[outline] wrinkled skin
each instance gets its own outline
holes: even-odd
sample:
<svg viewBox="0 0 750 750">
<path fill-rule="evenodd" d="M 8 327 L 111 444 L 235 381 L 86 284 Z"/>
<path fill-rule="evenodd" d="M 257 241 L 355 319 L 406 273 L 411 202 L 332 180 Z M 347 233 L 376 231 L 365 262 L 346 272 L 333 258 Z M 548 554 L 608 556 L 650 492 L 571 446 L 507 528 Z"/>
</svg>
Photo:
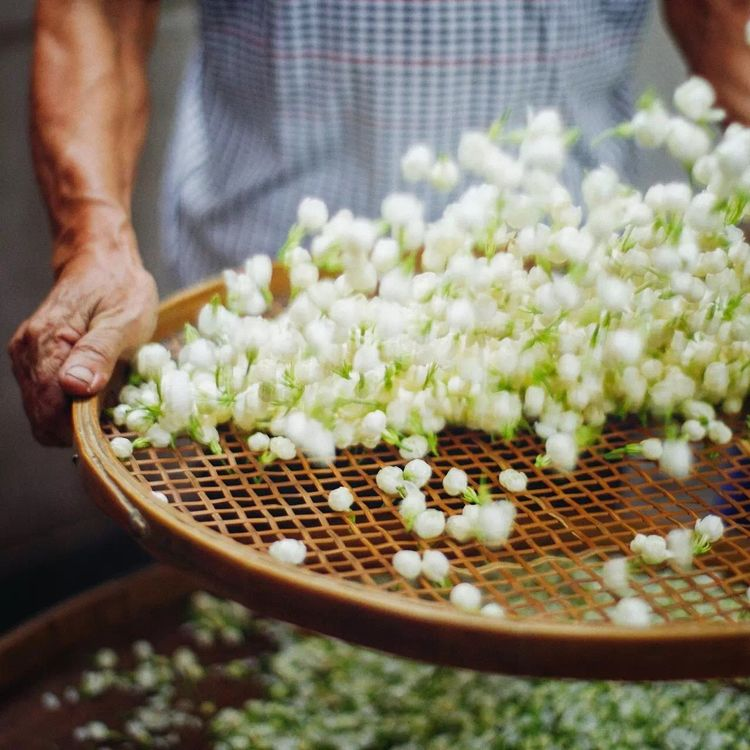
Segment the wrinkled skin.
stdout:
<svg viewBox="0 0 750 750">
<path fill-rule="evenodd" d="M 63 269 L 48 296 L 34 314 L 20 325 L 8 346 L 14 373 L 19 383 L 25 407 L 35 438 L 45 445 L 63 445 L 71 442 L 68 409 L 70 396 L 86 396 L 99 391 L 108 381 L 119 357 L 130 355 L 137 346 L 149 338 L 155 327 L 158 297 L 154 280 L 143 268 L 138 259 L 128 254 L 116 260 L 109 254 L 93 252 L 76 255 Z"/>
</svg>

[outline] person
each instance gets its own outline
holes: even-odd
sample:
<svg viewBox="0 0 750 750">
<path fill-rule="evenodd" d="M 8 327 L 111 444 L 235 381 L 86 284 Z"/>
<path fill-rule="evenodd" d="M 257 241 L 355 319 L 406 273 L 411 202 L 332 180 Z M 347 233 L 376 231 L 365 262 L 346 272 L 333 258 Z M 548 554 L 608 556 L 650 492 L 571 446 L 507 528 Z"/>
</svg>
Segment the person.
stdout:
<svg viewBox="0 0 750 750">
<path fill-rule="evenodd" d="M 593 136 L 629 116 L 629 79 L 649 0 L 422 0 L 201 0 L 200 49 L 190 65 L 182 92 L 166 180 L 163 211 L 166 252 L 183 282 L 238 262 L 251 252 L 274 252 L 281 244 L 300 198 L 318 194 L 334 209 L 345 206 L 371 216 L 384 195 L 398 185 L 398 157 L 412 142 L 426 141 L 441 151 L 454 149 L 462 129 L 486 127 L 505 109 L 522 120 L 527 107 L 555 106 L 584 133 L 573 153 L 571 183 L 602 158 L 625 170 L 630 161 L 625 142 L 610 139 L 596 155 L 590 144 Z M 158 14 L 157 0 L 38 0 L 32 79 L 31 141 L 35 166 L 52 225 L 54 283 L 46 299 L 14 335 L 8 348 L 34 435 L 43 444 L 63 444 L 69 440 L 69 397 L 92 395 L 105 386 L 118 359 L 127 356 L 154 331 L 158 298 L 154 280 L 141 263 L 131 216 L 131 194 L 148 118 L 146 67 Z M 713 82 L 721 106 L 736 120 L 750 122 L 750 54 L 744 38 L 750 7 L 746 0 L 664 0 L 665 17 L 691 68 Z"/>
</svg>

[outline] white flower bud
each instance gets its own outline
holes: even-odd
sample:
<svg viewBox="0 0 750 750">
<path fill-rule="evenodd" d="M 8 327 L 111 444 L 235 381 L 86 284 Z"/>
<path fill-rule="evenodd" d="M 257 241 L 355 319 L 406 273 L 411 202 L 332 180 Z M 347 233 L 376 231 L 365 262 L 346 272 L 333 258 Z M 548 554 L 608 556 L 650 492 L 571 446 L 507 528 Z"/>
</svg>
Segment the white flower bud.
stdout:
<svg viewBox="0 0 750 750">
<path fill-rule="evenodd" d="M 442 482 L 443 487 L 447 494 L 454 496 L 462 495 L 466 489 L 468 484 L 468 479 L 465 472 L 457 468 L 453 467 L 447 473 Z"/>
<path fill-rule="evenodd" d="M 659 565 L 671 557 L 671 554 L 667 548 L 666 540 L 662 537 L 657 535 L 651 535 L 637 534 L 630 544 L 631 551 L 640 556 L 644 563 L 651 565 Z"/>
<path fill-rule="evenodd" d="M 526 137 L 521 144 L 519 151 L 520 158 L 527 169 L 535 169 L 552 174 L 556 174 L 562 169 L 565 159 L 565 150 L 563 140 L 557 135 L 550 134 L 537 137 Z"/>
<path fill-rule="evenodd" d="M 380 410 L 375 410 L 370 412 L 363 418 L 361 427 L 364 435 L 379 439 L 386 428 L 387 420 L 385 413 Z"/>
<path fill-rule="evenodd" d="M 460 543 L 467 542 L 475 536 L 475 530 L 471 521 L 465 514 L 455 514 L 449 516 L 446 522 L 446 531 L 449 536 Z"/>
<path fill-rule="evenodd" d="M 442 534 L 445 528 L 445 516 L 442 511 L 435 509 L 427 509 L 417 515 L 414 520 L 413 530 L 420 538 L 427 539 L 434 538 Z"/>
<path fill-rule="evenodd" d="M 417 221 L 422 219 L 423 208 L 421 203 L 414 195 L 406 193 L 393 193 L 386 196 L 381 205 L 381 213 L 385 221 L 392 226 L 398 228 L 406 225 L 413 221 Z"/>
<path fill-rule="evenodd" d="M 532 418 L 536 418 L 540 416 L 544 407 L 546 393 L 542 387 L 532 385 L 527 388 L 524 395 L 524 404 L 523 408 L 525 416 Z"/>
<path fill-rule="evenodd" d="M 354 501 L 354 496 L 349 488 L 341 486 L 330 492 L 328 498 L 328 504 L 331 509 L 336 512 L 343 512 L 350 509 Z"/>
<path fill-rule="evenodd" d="M 307 197 L 300 202 L 297 212 L 297 223 L 305 230 L 309 232 L 317 232 L 325 225 L 328 220 L 328 210 L 326 205 L 322 200 L 315 198 Z"/>
<path fill-rule="evenodd" d="M 129 411 L 125 420 L 125 425 L 128 430 L 142 434 L 146 432 L 153 422 L 153 418 L 148 410 L 140 408 L 136 408 Z"/>
<path fill-rule="evenodd" d="M 501 486 L 509 492 L 517 493 L 525 491 L 527 486 L 527 475 L 523 472 L 512 469 L 505 469 L 499 473 L 498 479 Z"/>
<path fill-rule="evenodd" d="M 450 303 L 446 313 L 446 321 L 452 331 L 467 332 L 475 326 L 476 321 L 474 307 L 468 299 L 460 298 Z"/>
<path fill-rule="evenodd" d="M 685 569 L 689 569 L 692 565 L 693 557 L 694 553 L 693 548 L 693 533 L 688 529 L 680 529 L 671 529 L 667 535 L 667 547 L 669 551 L 673 562 L 678 568 Z"/>
<path fill-rule="evenodd" d="M 477 174 L 483 174 L 487 162 L 495 148 L 485 132 L 481 131 L 465 131 L 461 136 L 458 149 L 458 160 L 461 167 Z"/>
<path fill-rule="evenodd" d="M 692 464 L 692 453 L 688 443 L 680 440 L 665 440 L 662 445 L 662 454 L 659 460 L 660 469 L 671 476 L 678 479 L 684 479 L 689 475 Z"/>
<path fill-rule="evenodd" d="M 714 89 L 708 81 L 698 76 L 693 76 L 676 88 L 673 99 L 675 106 L 682 114 L 694 121 L 707 121 L 720 119 L 723 113 L 719 110 L 712 109 L 716 99 Z"/>
<path fill-rule="evenodd" d="M 418 487 L 422 487 L 428 482 L 432 472 L 431 466 L 421 459 L 415 459 L 406 464 L 403 473 L 404 479 L 411 482 Z"/>
<path fill-rule="evenodd" d="M 198 339 L 182 347 L 179 356 L 179 364 L 181 367 L 188 366 L 198 370 L 212 371 L 215 367 L 216 363 L 216 352 L 215 347 L 211 342 L 206 339 Z"/>
<path fill-rule="evenodd" d="M 607 310 L 614 312 L 624 312 L 631 306 L 633 299 L 633 287 L 629 282 L 610 276 L 602 276 L 597 281 L 597 292 L 602 305 Z"/>
<path fill-rule="evenodd" d="M 127 416 L 131 409 L 131 407 L 126 403 L 120 403 L 113 409 L 112 416 L 113 421 L 116 426 L 121 426 L 125 425 Z"/>
<path fill-rule="evenodd" d="M 394 466 L 387 466 L 380 469 L 376 477 L 376 484 L 382 491 L 389 495 L 397 495 L 404 483 L 403 472 L 401 468 Z"/>
<path fill-rule="evenodd" d="M 578 357 L 571 353 L 564 353 L 559 359 L 557 363 L 558 374 L 563 382 L 567 384 L 573 383 L 578 380 L 581 370 L 581 362 Z"/>
<path fill-rule="evenodd" d="M 398 262 L 400 251 L 398 244 L 393 238 L 380 238 L 374 245 L 371 256 L 371 262 L 373 266 L 379 274 L 385 273 L 393 268 Z"/>
<path fill-rule="evenodd" d="M 707 393 L 714 399 L 719 400 L 725 397 L 728 389 L 729 381 L 728 368 L 724 362 L 715 361 L 710 363 L 705 370 L 703 380 L 703 386 Z"/>
<path fill-rule="evenodd" d="M 409 460 L 417 458 L 423 458 L 429 451 L 429 445 L 427 439 L 421 435 L 410 435 L 402 440 L 399 447 L 399 452 L 402 458 Z"/>
<path fill-rule="evenodd" d="M 630 591 L 629 584 L 629 564 L 627 558 L 621 557 L 617 557 L 609 560 L 604 563 L 602 571 L 602 577 L 606 588 L 621 597 L 627 596 Z"/>
<path fill-rule="evenodd" d="M 709 542 L 713 543 L 721 539 L 724 533 L 724 525 L 722 520 L 718 515 L 710 514 L 698 520 L 695 525 L 695 532 L 703 537 Z"/>
<path fill-rule="evenodd" d="M 670 129 L 667 139 L 667 147 L 672 156 L 681 162 L 690 165 L 694 164 L 698 159 L 706 155 L 711 150 L 711 142 L 710 138 L 703 128 L 681 118 L 673 118 L 670 124 Z"/>
<path fill-rule="evenodd" d="M 268 288 L 270 284 L 273 270 L 273 266 L 270 256 L 263 254 L 256 254 L 247 259 L 245 263 L 245 272 L 250 279 L 252 279 L 256 286 L 261 289 Z"/>
<path fill-rule="evenodd" d="M 270 439 L 269 444 L 270 451 L 283 461 L 290 461 L 296 457 L 297 449 L 293 442 L 287 438 L 282 436 L 278 436 Z"/>
<path fill-rule="evenodd" d="M 419 552 L 411 550 L 400 550 L 392 557 L 392 565 L 398 574 L 409 580 L 414 580 L 419 576 L 422 570 L 422 563 Z"/>
<path fill-rule="evenodd" d="M 603 166 L 589 172 L 583 179 L 582 184 L 582 191 L 585 202 L 589 207 L 593 207 L 609 203 L 617 194 L 621 187 L 617 174 L 611 167 Z"/>
<path fill-rule="evenodd" d="M 434 163 L 434 155 L 432 149 L 428 146 L 424 144 L 416 144 L 410 148 L 403 156 L 401 160 L 401 171 L 404 179 L 410 182 L 416 182 L 422 180 L 426 180 L 429 176 Z"/>
<path fill-rule="evenodd" d="M 640 110 L 634 115 L 632 122 L 634 138 L 639 145 L 645 148 L 658 148 L 664 143 L 670 130 L 670 117 L 662 104 L 656 103 L 649 108 Z"/>
<path fill-rule="evenodd" d="M 178 432 L 187 426 L 194 409 L 194 389 L 188 373 L 180 370 L 173 370 L 162 373 L 160 390 L 162 398 L 162 416 L 160 420 L 163 427 L 172 432 Z"/>
<path fill-rule="evenodd" d="M 699 441 L 703 440 L 706 435 L 706 428 L 697 420 L 692 419 L 684 421 L 681 431 L 685 439 L 691 442 Z"/>
<path fill-rule="evenodd" d="M 168 446 L 172 443 L 172 436 L 170 432 L 162 427 L 160 424 L 153 424 L 146 432 L 144 436 L 154 448 L 164 448 Z"/>
<path fill-rule="evenodd" d="M 642 599 L 637 597 L 627 597 L 620 600 L 615 607 L 611 608 L 608 613 L 613 623 L 620 626 L 631 627 L 648 627 L 651 623 L 652 611 L 650 605 Z"/>
<path fill-rule="evenodd" d="M 501 618 L 505 617 L 505 611 L 503 607 L 499 604 L 495 602 L 490 602 L 485 605 L 481 608 L 480 612 L 483 616 Z"/>
<path fill-rule="evenodd" d="M 607 349 L 616 361 L 626 364 L 632 365 L 637 363 L 642 355 L 643 347 L 643 341 L 639 332 L 624 329 L 620 329 L 611 333 L 607 339 Z"/>
<path fill-rule="evenodd" d="M 443 552 L 435 550 L 426 550 L 423 554 L 421 567 L 422 573 L 427 579 L 436 583 L 443 583 L 449 575 L 450 569 L 450 564 L 448 559 Z"/>
<path fill-rule="evenodd" d="M 117 458 L 124 461 L 131 457 L 133 453 L 133 446 L 130 440 L 126 438 L 118 436 L 111 439 L 110 444 L 113 452 Z"/>
<path fill-rule="evenodd" d="M 318 280 L 319 276 L 319 270 L 313 263 L 301 263 L 291 266 L 289 273 L 289 278 L 292 289 L 301 290 L 307 289 L 314 285 Z"/>
<path fill-rule="evenodd" d="M 399 506 L 399 513 L 402 518 L 407 524 L 412 522 L 421 514 L 426 511 L 426 500 L 424 494 L 413 486 L 408 489 Z"/>
<path fill-rule="evenodd" d="M 469 583 L 464 582 L 458 584 L 452 588 L 450 595 L 450 601 L 458 609 L 468 612 L 475 612 L 479 611 L 481 604 L 481 592 L 477 587 Z"/>
<path fill-rule="evenodd" d="M 163 346 L 157 343 L 150 343 L 141 347 L 138 351 L 136 358 L 136 371 L 143 377 L 149 379 L 157 379 L 160 375 L 162 368 L 168 363 L 172 361 L 169 351 Z"/>
<path fill-rule="evenodd" d="M 578 456 L 578 449 L 574 437 L 565 433 L 556 433 L 547 438 L 545 445 L 546 454 L 549 458 L 552 466 L 563 471 L 572 471 L 575 467 Z"/>
<path fill-rule="evenodd" d="M 440 158 L 432 167 L 429 174 L 429 180 L 433 187 L 441 191 L 448 192 L 452 190 L 458 182 L 460 175 L 457 165 L 449 159 Z"/>
<path fill-rule="evenodd" d="M 515 505 L 507 501 L 499 501 L 479 507 L 475 528 L 478 539 L 487 546 L 492 548 L 500 546 L 506 543 L 512 531 L 516 513 Z"/>
<path fill-rule="evenodd" d="M 296 565 L 301 565 L 307 554 L 307 548 L 303 542 L 293 539 L 283 538 L 272 543 L 269 548 L 269 552 L 274 558 L 280 562 Z"/>
</svg>

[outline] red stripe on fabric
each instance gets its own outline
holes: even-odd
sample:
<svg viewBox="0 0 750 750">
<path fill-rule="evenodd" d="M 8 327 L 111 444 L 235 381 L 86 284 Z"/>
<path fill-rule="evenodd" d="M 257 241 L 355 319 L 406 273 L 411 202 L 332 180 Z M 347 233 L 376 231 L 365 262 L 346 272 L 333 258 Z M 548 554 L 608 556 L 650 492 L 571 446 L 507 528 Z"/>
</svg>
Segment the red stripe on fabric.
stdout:
<svg viewBox="0 0 750 750">
<path fill-rule="evenodd" d="M 211 27 L 206 32 L 241 39 L 270 54 L 272 59 L 284 61 L 315 60 L 355 65 L 366 65 L 386 67 L 444 67 L 460 67 L 473 66 L 486 67 L 502 64 L 567 62 L 578 60 L 625 42 L 629 41 L 629 35 L 625 34 L 614 35 L 601 39 L 598 44 L 569 48 L 555 54 L 533 54 L 523 53 L 515 55 L 505 54 L 467 58 L 404 58 L 363 56 L 323 50 L 295 51 L 286 51 L 273 48 L 267 38 L 248 31 L 231 27 Z"/>
</svg>

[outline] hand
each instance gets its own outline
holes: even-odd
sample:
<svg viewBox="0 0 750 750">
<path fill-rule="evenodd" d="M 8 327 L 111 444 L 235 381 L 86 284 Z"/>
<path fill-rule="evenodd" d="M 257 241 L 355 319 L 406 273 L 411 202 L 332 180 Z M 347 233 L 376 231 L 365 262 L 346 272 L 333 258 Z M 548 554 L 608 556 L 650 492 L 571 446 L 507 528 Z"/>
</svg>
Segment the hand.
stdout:
<svg viewBox="0 0 750 750">
<path fill-rule="evenodd" d="M 705 78 L 713 85 L 717 95 L 718 104 L 727 111 L 728 120 L 750 125 L 750 49 L 745 38 L 745 27 L 750 18 L 750 3 L 746 0 L 664 0 L 664 11 L 669 26 L 692 72 Z"/>
<path fill-rule="evenodd" d="M 104 250 L 87 250 L 73 254 L 62 268 L 50 293 L 35 313 L 20 326 L 11 340 L 8 349 L 13 365 L 13 371 L 21 389 L 24 405 L 35 438 L 44 445 L 70 445 L 69 396 L 89 396 L 101 390 L 109 380 L 118 358 L 128 355 L 151 336 L 155 327 L 158 299 L 156 284 L 134 251 L 108 248 Z"/>
</svg>

